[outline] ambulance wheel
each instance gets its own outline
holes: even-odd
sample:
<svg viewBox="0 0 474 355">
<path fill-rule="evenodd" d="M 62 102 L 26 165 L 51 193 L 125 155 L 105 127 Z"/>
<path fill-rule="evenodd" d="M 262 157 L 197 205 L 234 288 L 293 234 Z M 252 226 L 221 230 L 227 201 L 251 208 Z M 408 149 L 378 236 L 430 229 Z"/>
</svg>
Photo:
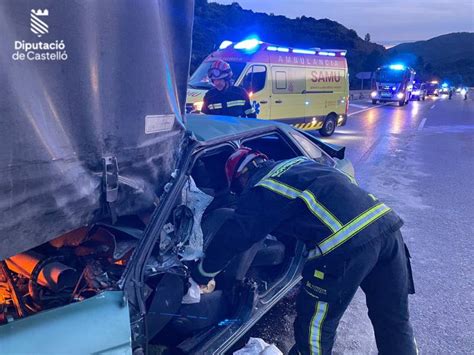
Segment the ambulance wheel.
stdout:
<svg viewBox="0 0 474 355">
<path fill-rule="evenodd" d="M 327 116 L 322 128 L 319 131 L 320 135 L 323 136 L 331 136 L 334 132 L 336 128 L 336 118 L 332 115 L 328 115 L 330 116 Z"/>
<path fill-rule="evenodd" d="M 377 104 L 377 100 L 373 99 L 372 100 L 372 104 L 375 104 L 373 105 Z"/>
</svg>

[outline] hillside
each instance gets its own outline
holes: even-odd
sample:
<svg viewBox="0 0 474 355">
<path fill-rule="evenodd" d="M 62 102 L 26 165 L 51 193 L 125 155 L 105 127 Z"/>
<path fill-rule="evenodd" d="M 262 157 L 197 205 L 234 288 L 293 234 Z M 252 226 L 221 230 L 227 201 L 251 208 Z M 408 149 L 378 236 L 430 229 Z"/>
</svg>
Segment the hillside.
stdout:
<svg viewBox="0 0 474 355">
<path fill-rule="evenodd" d="M 402 44 L 387 50 L 381 45 L 365 41 L 353 30 L 328 19 L 316 19 L 304 16 L 295 19 L 242 9 L 237 3 L 226 5 L 215 3 L 209 3 L 205 0 L 196 0 L 191 71 L 192 73 L 205 57 L 217 48 L 223 40 L 239 41 L 250 35 L 257 35 L 264 41 L 277 44 L 302 48 L 309 48 L 313 47 L 346 49 L 350 73 L 351 87 L 357 88 L 361 84 L 354 74 L 363 71 L 374 71 L 378 66 L 393 61 L 401 61 L 415 68 L 421 80 L 447 80 L 456 85 L 462 84 L 474 86 L 474 33 L 453 33 L 433 38 L 429 40 Z"/>
<path fill-rule="evenodd" d="M 474 85 L 474 33 L 461 32 L 463 33 L 452 33 L 433 38 L 428 40 L 401 44 L 388 50 L 388 55 L 391 59 L 404 62 L 409 65 L 414 66 L 418 73 L 427 80 L 434 78 L 442 80 L 447 80 L 455 85 L 463 84 L 466 85 Z"/>
<path fill-rule="evenodd" d="M 207 0 L 196 0 L 191 71 L 193 71 L 207 55 L 216 49 L 223 40 L 239 41 L 252 34 L 256 34 L 264 41 L 277 44 L 302 48 L 318 47 L 323 48 L 339 48 L 348 50 L 348 59 L 351 77 L 355 81 L 355 73 L 362 71 L 371 71 L 383 64 L 385 47 L 361 39 L 354 30 L 349 29 L 336 22 L 326 19 L 317 20 L 309 17 L 304 17 L 292 19 L 282 16 L 275 16 L 271 14 L 259 13 L 243 9 L 236 3 L 229 5 L 223 5 L 215 3 L 207 3 Z"/>
</svg>

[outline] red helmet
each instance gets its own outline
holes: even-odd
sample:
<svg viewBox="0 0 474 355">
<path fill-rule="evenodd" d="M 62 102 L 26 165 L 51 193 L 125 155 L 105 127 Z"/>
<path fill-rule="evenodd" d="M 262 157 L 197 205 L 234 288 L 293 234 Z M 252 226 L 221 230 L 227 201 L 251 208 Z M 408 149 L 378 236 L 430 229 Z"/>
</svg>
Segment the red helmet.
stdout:
<svg viewBox="0 0 474 355">
<path fill-rule="evenodd" d="M 260 158 L 264 160 L 268 160 L 268 157 L 264 154 L 258 151 L 246 147 L 242 147 L 237 149 L 234 153 L 230 155 L 226 162 L 225 167 L 225 171 L 229 187 L 233 188 L 232 187 L 234 181 L 247 171 L 245 168 L 247 167 L 249 163 L 253 162 L 255 159 Z"/>
<path fill-rule="evenodd" d="M 230 65 L 226 62 L 222 60 L 218 59 L 212 63 L 208 71 L 208 76 L 210 80 L 219 79 L 225 79 L 229 80 L 232 78 L 233 74 Z"/>
</svg>

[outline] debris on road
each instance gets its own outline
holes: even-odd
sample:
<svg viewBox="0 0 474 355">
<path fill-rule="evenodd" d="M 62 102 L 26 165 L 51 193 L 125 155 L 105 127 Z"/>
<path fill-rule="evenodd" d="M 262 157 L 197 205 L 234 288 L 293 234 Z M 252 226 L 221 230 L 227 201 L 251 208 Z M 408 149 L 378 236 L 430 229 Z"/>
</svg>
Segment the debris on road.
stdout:
<svg viewBox="0 0 474 355">
<path fill-rule="evenodd" d="M 234 352 L 233 355 L 284 355 L 274 344 L 270 344 L 266 343 L 263 339 L 259 338 L 255 338 L 251 337 L 247 343 L 244 348 L 241 349 Z"/>
</svg>

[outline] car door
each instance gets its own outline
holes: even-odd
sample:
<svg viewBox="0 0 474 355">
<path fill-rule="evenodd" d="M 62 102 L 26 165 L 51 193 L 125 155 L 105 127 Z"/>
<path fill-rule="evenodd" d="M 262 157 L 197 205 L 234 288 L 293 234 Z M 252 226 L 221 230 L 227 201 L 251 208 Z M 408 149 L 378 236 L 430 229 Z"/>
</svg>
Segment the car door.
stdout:
<svg viewBox="0 0 474 355">
<path fill-rule="evenodd" d="M 266 119 L 270 119 L 270 97 L 271 91 L 267 78 L 267 69 L 265 65 L 261 64 L 255 64 L 250 66 L 241 81 L 239 86 L 243 87 L 249 95 L 250 101 L 256 112 L 258 118 Z"/>
</svg>

